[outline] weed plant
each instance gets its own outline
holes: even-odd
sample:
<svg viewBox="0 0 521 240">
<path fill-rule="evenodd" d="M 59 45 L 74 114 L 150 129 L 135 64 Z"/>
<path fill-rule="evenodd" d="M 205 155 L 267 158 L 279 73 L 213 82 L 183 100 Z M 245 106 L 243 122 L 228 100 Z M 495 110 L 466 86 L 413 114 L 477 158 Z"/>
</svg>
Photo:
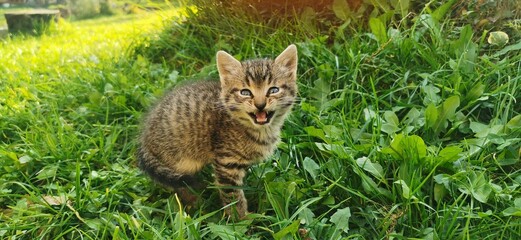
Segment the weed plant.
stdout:
<svg viewBox="0 0 521 240">
<path fill-rule="evenodd" d="M 489 33 L 466 25 L 459 26 L 447 18 L 447 4 L 424 9 L 402 24 L 383 17 L 370 17 L 367 30 L 354 31 L 348 23 L 324 29 L 318 21 L 308 21 L 300 15 L 290 19 L 258 23 L 250 13 L 222 12 L 217 5 L 205 10 L 191 8 L 169 21 L 145 15 L 138 20 L 108 18 L 71 24 L 62 32 L 41 37 L 5 40 L 1 46 L 0 140 L 0 236 L 24 238 L 223 239 L 378 239 L 401 238 L 441 239 L 517 239 L 521 237 L 521 175 L 520 168 L 521 136 L 520 39 L 510 39 L 508 44 L 501 46 L 488 43 Z M 165 90 L 186 79 L 217 78 L 214 55 L 217 50 L 226 50 L 239 59 L 273 56 L 291 43 L 297 44 L 299 51 L 299 77 L 300 99 L 284 129 L 282 142 L 273 157 L 250 170 L 245 191 L 253 213 L 248 220 L 232 223 L 222 216 L 217 195 L 211 188 L 202 193 L 206 200 L 196 209 L 187 209 L 169 192 L 154 184 L 135 167 L 135 139 L 142 114 Z M 144 29 L 157 30 L 138 38 L 129 37 Z M 150 22 L 165 23 L 161 33 Z"/>
</svg>

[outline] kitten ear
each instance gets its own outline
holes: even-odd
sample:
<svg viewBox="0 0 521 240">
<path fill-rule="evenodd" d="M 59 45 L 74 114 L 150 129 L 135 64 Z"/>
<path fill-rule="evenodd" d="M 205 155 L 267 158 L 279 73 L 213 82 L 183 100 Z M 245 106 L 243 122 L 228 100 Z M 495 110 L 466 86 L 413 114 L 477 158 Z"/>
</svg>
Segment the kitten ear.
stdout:
<svg viewBox="0 0 521 240">
<path fill-rule="evenodd" d="M 275 60 L 275 64 L 280 66 L 281 68 L 282 66 L 282 70 L 294 73 L 293 77 L 296 77 L 297 65 L 298 58 L 297 54 L 297 50 L 296 45 L 292 44 L 286 48 Z"/>
<path fill-rule="evenodd" d="M 221 84 L 224 84 L 224 81 L 230 77 L 230 76 L 234 76 L 238 75 L 242 67 L 241 63 L 232 56 L 224 51 L 218 51 L 216 57 L 217 66 L 221 82 Z"/>
</svg>

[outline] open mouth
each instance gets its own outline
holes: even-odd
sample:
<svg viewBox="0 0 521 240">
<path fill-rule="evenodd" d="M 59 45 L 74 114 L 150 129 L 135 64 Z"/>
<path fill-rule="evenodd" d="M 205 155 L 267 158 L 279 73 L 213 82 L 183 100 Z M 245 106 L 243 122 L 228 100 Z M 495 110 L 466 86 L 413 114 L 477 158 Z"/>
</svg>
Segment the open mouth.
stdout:
<svg viewBox="0 0 521 240">
<path fill-rule="evenodd" d="M 269 112 L 264 111 L 260 111 L 256 113 L 249 113 L 250 117 L 253 119 L 256 124 L 263 125 L 269 123 L 271 118 L 274 114 L 274 112 L 273 111 Z"/>
</svg>

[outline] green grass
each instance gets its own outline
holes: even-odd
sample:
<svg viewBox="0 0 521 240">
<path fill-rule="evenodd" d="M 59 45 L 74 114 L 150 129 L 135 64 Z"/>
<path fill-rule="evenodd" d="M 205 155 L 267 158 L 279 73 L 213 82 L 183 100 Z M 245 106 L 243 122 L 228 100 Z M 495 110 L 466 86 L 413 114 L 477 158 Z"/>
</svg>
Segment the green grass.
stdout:
<svg viewBox="0 0 521 240">
<path fill-rule="evenodd" d="M 393 238 L 450 239 L 518 239 L 521 234 L 521 174 L 520 170 L 521 108 L 519 39 L 512 38 L 506 47 L 487 44 L 487 32 L 456 24 L 449 19 L 432 17 L 429 11 L 422 12 L 405 26 L 389 31 L 385 21 L 380 25 L 376 19 L 368 30 L 352 31 L 334 25 L 326 30 L 299 19 L 277 20 L 263 24 L 252 24 L 248 16 L 237 14 L 232 17 L 224 11 L 188 13 L 188 21 L 182 23 L 179 12 L 114 17 L 60 24 L 49 33 L 39 37 L 17 37 L 0 41 L 0 236 L 21 238 L 146 239 L 383 239 Z M 275 55 L 291 43 L 296 43 L 299 50 L 299 74 L 300 100 L 285 126 L 281 145 L 273 157 L 251 169 L 246 180 L 245 192 L 250 202 L 251 219 L 232 224 L 224 217 L 214 188 L 201 193 L 206 200 L 196 209 L 186 209 L 167 191 L 154 184 L 136 168 L 134 159 L 135 141 L 142 114 L 166 89 L 187 78 L 216 78 L 214 53 L 222 48 L 242 59 Z"/>
</svg>

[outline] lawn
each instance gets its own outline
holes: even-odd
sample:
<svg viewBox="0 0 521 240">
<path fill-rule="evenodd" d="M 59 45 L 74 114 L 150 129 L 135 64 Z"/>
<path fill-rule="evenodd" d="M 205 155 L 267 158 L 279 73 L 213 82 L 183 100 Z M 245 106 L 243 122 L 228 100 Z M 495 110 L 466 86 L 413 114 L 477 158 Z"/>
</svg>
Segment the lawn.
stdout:
<svg viewBox="0 0 521 240">
<path fill-rule="evenodd" d="M 135 239 L 418 239 L 521 239 L 521 58 L 521 34 L 515 22 L 483 28 L 448 17 L 445 3 L 422 8 L 414 17 L 405 18 L 408 12 L 402 9 L 403 21 L 387 17 L 372 17 L 366 27 L 357 27 L 338 5 L 335 10 L 336 21 L 313 21 L 318 17 L 308 10 L 295 19 L 252 22 L 255 17 L 245 13 L 229 13 L 210 5 L 196 13 L 185 9 L 178 9 L 60 23 L 41 37 L 16 37 L 0 40 L 0 238 Z M 299 101 L 285 125 L 282 140 L 274 156 L 249 170 L 244 189 L 252 213 L 247 221 L 231 222 L 223 214 L 216 191 L 211 187 L 200 194 L 205 199 L 197 208 L 186 208 L 168 191 L 155 184 L 137 169 L 135 156 L 136 138 L 143 114 L 164 91 L 187 79 L 216 79 L 215 52 L 223 49 L 240 59 L 274 56 L 294 42 L 299 50 Z M 502 31 L 511 38 L 501 43 Z"/>
</svg>

